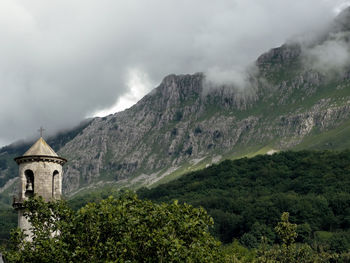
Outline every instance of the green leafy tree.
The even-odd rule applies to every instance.
[[[258,242],[255,236],[250,233],[246,233],[241,237],[240,242],[241,244],[248,248],[256,248],[258,246]]]
[[[298,225],[297,228],[297,237],[296,242],[303,243],[310,243],[311,239],[311,235],[312,231],[310,225],[307,223],[303,223],[305,224]]]
[[[274,262],[289,263],[316,262],[314,256],[313,252],[310,246],[306,245],[297,246],[294,241],[297,237],[296,229],[297,231],[297,225],[289,222],[289,213],[284,212],[281,217],[281,221],[277,225],[274,230],[282,241],[282,245],[271,248],[268,247],[266,238],[263,238],[260,250],[258,252],[259,257],[257,261],[263,263]]]
[[[275,229],[276,233],[278,234],[281,239],[283,243],[282,245],[285,247],[290,247],[293,243],[294,245],[295,240],[297,237],[296,228],[297,230],[297,225],[289,222],[289,214],[288,212],[284,212],[281,217],[281,220],[278,224]]]
[[[239,243],[238,240],[234,240],[231,244],[227,245],[223,245],[221,248],[224,255],[225,255],[225,260],[222,262],[229,263],[250,263],[255,262],[256,255],[255,254],[255,250],[246,248]]]
[[[219,248],[220,244],[208,233],[208,227],[212,226],[213,221],[202,208],[195,208],[186,204],[181,205],[176,202],[169,204],[155,204],[150,201],[139,200],[135,194],[127,193],[117,198],[110,197],[98,203],[90,203],[75,212],[62,201],[45,203],[42,199],[37,197],[25,202],[26,212],[25,214],[33,226],[32,242],[25,241],[23,232],[18,230],[13,231],[10,245],[3,253],[9,262],[144,262],[222,262],[222,257]]]
[[[289,213],[285,212],[281,215],[281,220],[275,228],[275,230],[279,237],[282,241],[282,245],[275,245],[272,247],[269,246],[265,237],[263,237],[259,250],[257,252],[258,257],[256,262],[261,263],[273,263],[277,262],[286,263],[322,263],[337,262],[341,263],[345,262],[349,262],[349,253],[345,253],[339,254],[326,252],[321,250],[317,251],[313,250],[309,245],[305,244],[296,244],[295,241],[297,237],[297,225],[289,222]]]

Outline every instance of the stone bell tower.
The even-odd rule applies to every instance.
[[[20,178],[17,196],[14,197],[13,206],[18,212],[18,227],[25,231],[28,235],[30,240],[30,230],[29,232],[30,225],[26,218],[23,215],[23,201],[34,195],[41,196],[47,201],[56,200],[61,198],[62,190],[62,174],[63,172],[62,167],[66,162],[67,160],[57,155],[54,151],[45,141],[41,136],[28,151],[22,156],[14,159],[19,166],[19,178]]]

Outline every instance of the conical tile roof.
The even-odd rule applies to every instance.
[[[47,144],[45,140],[41,137],[42,138],[39,138],[27,152],[25,152],[23,156],[47,156],[58,157],[58,156],[52,148]]]

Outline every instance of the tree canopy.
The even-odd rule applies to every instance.
[[[170,204],[155,204],[149,201],[139,200],[135,194],[127,193],[119,197],[110,197],[98,203],[90,203],[76,211],[70,209],[64,201],[52,202],[45,203],[42,198],[36,197],[25,202],[25,215],[32,224],[33,239],[31,243],[24,239],[24,234],[18,229],[12,232],[10,245],[3,252],[9,262],[106,262],[220,262],[219,242],[214,239],[208,232],[208,227],[212,226],[213,221],[202,208],[195,208],[186,204],[179,205],[176,201]]]
[[[213,218],[215,223],[211,232],[224,243],[229,243],[238,238],[242,244],[249,248],[257,248],[262,236],[266,237],[269,243],[281,242],[274,230],[281,214],[287,210],[291,222],[298,224],[296,242],[311,244],[315,242],[325,248],[335,252],[342,252],[350,249],[350,150],[339,152],[322,151],[318,152],[303,151],[299,152],[283,152],[271,155],[263,155],[231,161],[227,160],[202,170],[192,172],[164,185],[149,189],[143,188],[138,191],[139,197],[159,202],[172,202],[172,200],[189,203],[196,207],[203,206]]]

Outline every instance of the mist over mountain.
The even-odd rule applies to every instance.
[[[204,72],[207,78],[216,84],[228,84],[238,86],[246,84],[245,68],[250,67],[258,56],[270,48],[279,46],[289,38],[293,39],[300,34],[319,31],[327,26],[337,13],[349,4],[349,0],[311,0],[298,2],[291,0],[259,0],[183,1],[141,0],[127,1],[56,0],[48,2],[44,0],[28,1],[0,1],[0,32],[2,39],[0,46],[0,83],[2,94],[0,98],[1,126],[0,147],[19,139],[32,139],[39,134],[35,131],[42,125],[50,136],[63,129],[70,129],[86,117],[94,116],[98,113],[109,112],[115,105],[118,110],[126,108],[125,101],[135,89],[139,99],[153,88],[157,86],[166,75]],[[132,98],[133,104],[138,101]]]
[[[201,168],[224,159],[292,149],[344,149],[350,147],[350,65],[349,56],[350,12],[348,8],[337,17],[331,26],[307,40],[298,38],[259,56],[244,80],[244,87],[233,84],[226,84],[214,81],[203,73],[183,75],[170,75],[164,78],[160,85],[132,107],[124,111],[101,118],[95,118],[72,130],[61,134],[48,140],[55,150],[69,161],[65,167],[65,173],[63,185],[65,194],[71,195],[84,188],[115,184],[119,187],[133,187],[146,186],[167,181],[195,169]],[[8,195],[17,175],[17,167],[11,158],[23,154],[30,144],[23,145],[12,145],[0,149],[0,195]]]

